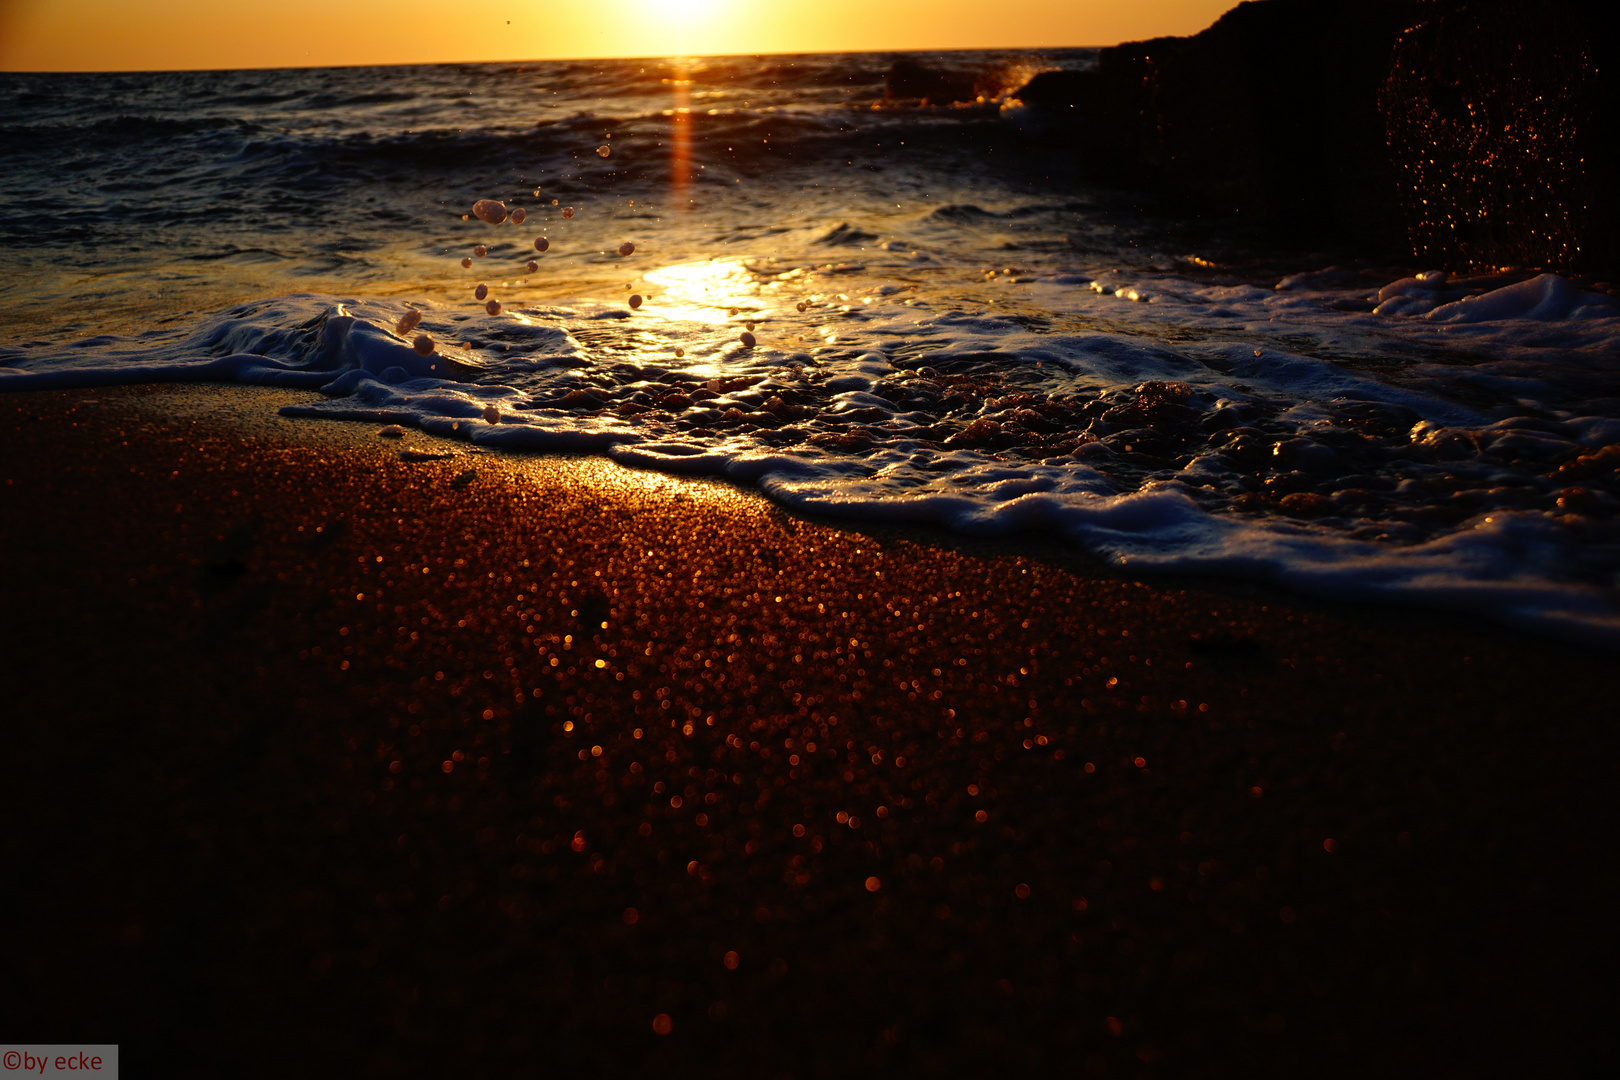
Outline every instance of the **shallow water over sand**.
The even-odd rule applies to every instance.
[[[1240,237],[1155,219],[1079,182],[1071,129],[1006,97],[953,107],[881,102],[885,56],[817,57],[83,77],[9,76],[3,83],[6,312],[0,388],[204,378],[322,387],[330,399],[297,413],[402,424],[488,446],[603,452],[628,465],[750,482],[790,507],[853,517],[924,521],[976,534],[1051,529],[1128,568],[1240,574],[1321,594],[1464,609],[1588,641],[1619,643],[1620,307],[1589,283],[1519,273],[1466,281],[1256,249]],[[1008,89],[1040,67],[1088,65],[1089,52],[951,55],[933,61],[1000,69]],[[479,198],[503,203],[497,225],[472,212]],[[408,344],[419,332],[435,344],[425,358]]]

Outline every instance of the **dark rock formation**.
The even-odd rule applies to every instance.
[[[978,95],[975,72],[950,71],[929,67],[911,60],[898,60],[893,63],[886,77],[886,96],[891,99],[927,99],[935,103],[949,103],[961,101],[973,101]]]
[[[1097,72],[1098,91],[1086,111],[1093,160],[1101,178],[1157,189],[1203,211],[1240,214],[1310,238],[1351,236],[1394,249],[1405,245],[1377,99],[1398,33],[1415,19],[1417,0],[1260,0],[1240,4],[1203,32],[1191,38],[1160,38],[1101,50]]]
[[[1472,0],[1466,3],[1422,4],[1426,18],[1399,35],[1380,98],[1401,202],[1415,255],[1427,265],[1474,270],[1516,265],[1602,273],[1620,267],[1620,150],[1615,63],[1620,57],[1611,13],[1579,0]]]
[[[1129,43],[1101,51],[1093,87],[1072,79],[1065,90],[1082,95],[1088,156],[1099,179],[1160,191],[1192,210],[1248,216],[1303,242],[1352,241],[1370,252],[1406,250],[1426,264],[1467,270],[1512,264],[1567,270],[1612,271],[1620,259],[1612,192],[1620,189],[1617,165],[1615,39],[1595,0],[1255,0],[1241,4],[1197,36]]]

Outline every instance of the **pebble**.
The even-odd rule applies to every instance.
[[[526,270],[531,273],[536,272],[538,268],[538,262],[531,259],[526,263]]]
[[[474,291],[476,299],[482,301],[488,296],[488,289],[486,284],[481,283],[476,286]]]
[[[413,349],[420,355],[426,356],[433,353],[435,347],[433,339],[425,333],[417,335],[413,342]]]
[[[549,240],[544,237],[537,237],[534,241],[533,245],[536,250],[543,253],[549,249]]]
[[[510,216],[511,222],[515,225],[520,225],[527,219],[527,211],[523,208],[517,208],[512,211]]]
[[[472,267],[472,259],[468,257],[463,257],[461,260],[461,264],[464,269]]]
[[[396,334],[402,336],[414,328],[421,320],[421,312],[415,309],[410,309],[400,316],[395,327]]]
[[[403,438],[406,433],[405,429],[398,425],[388,425],[379,429],[378,434],[381,437],[396,439]]]
[[[491,299],[486,302],[485,308],[486,312],[492,316],[500,314],[502,306],[499,300]]]
[[[472,253],[474,258],[484,258],[487,254],[487,248],[483,245],[476,245],[473,249]]]
[[[625,242],[618,248],[620,256],[627,257],[633,254],[635,250],[635,245],[629,242]]]
[[[629,299],[629,305],[632,309],[636,309],[640,307],[644,299],[638,294],[633,294]]]
[[[571,218],[575,215],[575,209],[571,207],[567,207],[562,209],[562,216],[565,218]]]
[[[501,415],[497,406],[490,405],[485,407],[482,414],[485,421],[491,424],[499,424]]]
[[[747,348],[751,348],[755,346],[756,342],[755,336],[751,333],[745,331],[740,338],[741,344]]]
[[[476,202],[473,208],[473,214],[481,220],[490,224],[499,224],[507,219],[507,210],[504,204],[497,200],[484,199]]]

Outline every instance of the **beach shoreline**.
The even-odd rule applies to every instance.
[[[161,385],[0,396],[8,676],[15,747],[31,767],[12,791],[8,861],[40,870],[5,887],[0,915],[30,932],[0,999],[17,1032],[121,1042],[136,1061],[186,1045],[179,1073],[268,1068],[255,1054],[273,1031],[290,1056],[322,1044],[362,1075],[411,1075],[459,1058],[488,1071],[546,1059],[571,1076],[702,1065],[718,1075],[841,1075],[876,1068],[932,1073],[1005,1061],[1092,1074],[1307,1069],[1318,1075],[1576,1071],[1613,1053],[1614,1000],[1603,975],[1616,947],[1600,885],[1612,872],[1611,655],[1443,614],[1332,604],[1243,583],[1125,577],[1037,537],[980,541],[924,530],[805,520],[727,483],[630,470],[606,460],[517,454],[275,413],[312,392]],[[785,1051],[812,1030],[848,1034],[799,1055]]]

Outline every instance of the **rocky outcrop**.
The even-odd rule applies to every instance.
[[[1615,63],[1620,59],[1611,11],[1576,0],[1472,0],[1466,3],[1424,3],[1425,18],[1399,35],[1380,97],[1399,197],[1415,256],[1426,265],[1475,270],[1514,265],[1602,273],[1620,267],[1620,150]]]
[[[1198,36],[1129,43],[1101,51],[1093,81],[1068,80],[1062,93],[1081,96],[1086,153],[1099,179],[1156,190],[1193,212],[1238,214],[1308,243],[1336,240],[1453,269],[1519,265],[1571,271],[1611,271],[1620,261],[1614,198],[1617,182],[1615,39],[1595,0],[1253,0],[1239,5]]]

